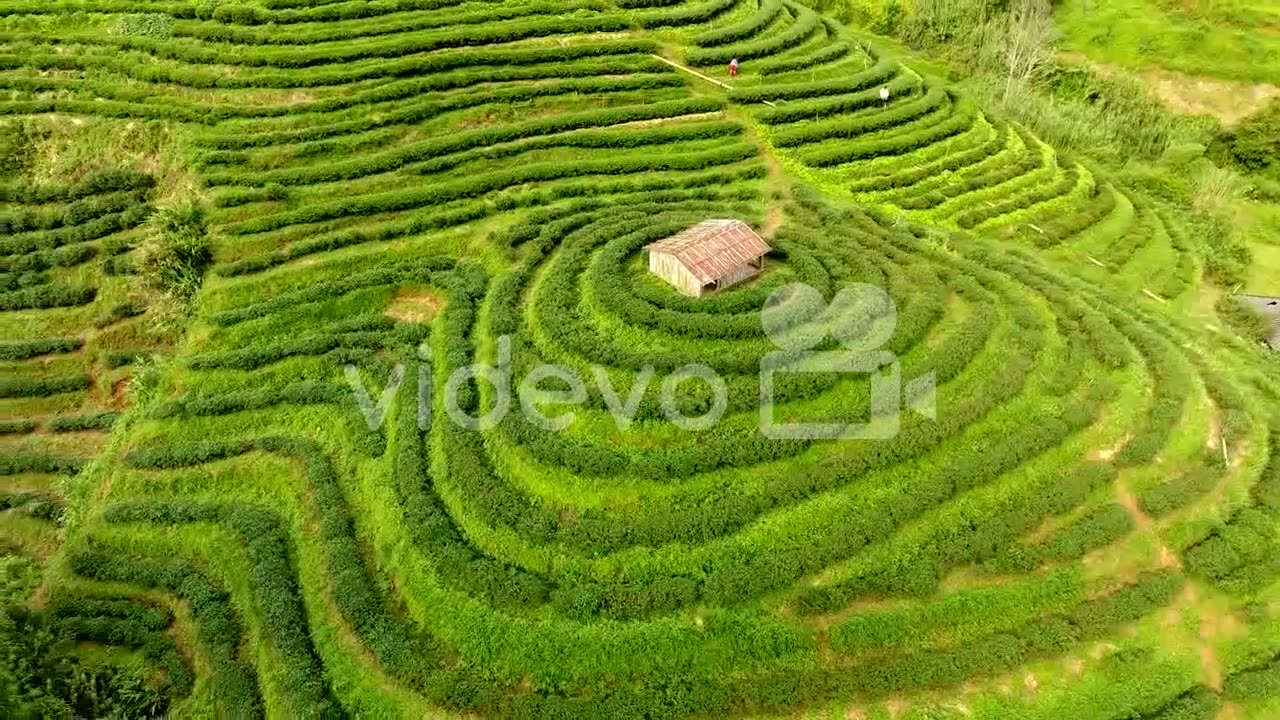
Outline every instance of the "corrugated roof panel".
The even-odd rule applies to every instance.
[[[745,222],[732,219],[711,219],[699,223],[677,234],[647,246],[650,251],[672,255],[705,285],[727,276],[735,269],[768,253],[770,248]]]

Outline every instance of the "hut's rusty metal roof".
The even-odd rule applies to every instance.
[[[745,222],[733,219],[710,219],[699,223],[673,236],[648,245],[648,251],[672,255],[702,283],[709,283],[726,277],[735,269],[768,253],[770,248]]]

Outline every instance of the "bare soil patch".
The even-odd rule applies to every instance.
[[[426,289],[400,290],[395,296],[385,313],[388,318],[399,322],[418,323],[430,322],[439,312],[444,302],[442,297],[435,291]]]

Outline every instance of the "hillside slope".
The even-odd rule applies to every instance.
[[[1223,707],[1267,718],[1280,669],[1280,624],[1274,619],[1280,382],[1263,353],[1182,311],[1198,302],[1205,251],[1176,215],[850,35],[834,20],[780,0],[650,0],[452,3],[447,0],[188,2],[184,0],[5,0],[1,111],[33,138],[3,188],[3,494],[5,542],[44,570],[33,600],[78,639],[117,647],[167,680],[176,716],[662,717],[824,713],[841,717],[1211,718]],[[769,440],[758,432],[761,359],[777,349],[758,312],[772,291],[794,281],[830,298],[854,282],[881,287],[894,302],[876,313],[904,385],[933,374],[937,417],[908,395],[902,415],[869,417],[867,378],[796,372],[773,389],[787,419],[870,424],[885,441]],[[762,230],[774,248],[760,279],[695,302],[647,275],[642,247],[711,215],[737,217]],[[155,210],[201,202],[213,257],[186,323],[176,331],[136,287]],[[448,412],[491,409],[494,388],[449,382],[457,369],[508,357],[515,384],[544,362],[575,371],[587,387],[569,428],[554,432],[516,411],[480,431],[463,428]],[[711,369],[725,383],[725,418],[703,432],[681,432],[658,407],[663,381],[692,363]],[[385,422],[371,430],[350,386],[354,379],[375,402],[389,384]],[[680,411],[696,417],[713,405],[704,386],[690,380],[678,395]],[[616,423],[606,385],[636,402],[634,424]]]

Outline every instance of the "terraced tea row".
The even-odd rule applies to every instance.
[[[57,186],[6,185],[0,191],[2,237],[0,308],[4,309],[5,342],[0,345],[0,408],[3,454],[0,464],[0,503],[8,512],[4,522],[18,554],[46,555],[63,502],[55,477],[73,473],[96,457],[123,404],[124,367],[153,348],[155,341],[142,323],[141,310],[127,300],[120,274],[131,267],[127,254],[139,238],[138,226],[149,216],[153,178],[135,171],[107,171],[88,176],[77,183]]]
[[[292,595],[308,611],[312,649],[299,648],[295,669],[258,669],[263,703],[337,703],[348,708],[374,708],[376,679],[350,676],[343,642],[318,628],[337,623],[363,638],[382,673],[414,686],[456,691],[458,678],[443,659],[454,654],[512,668],[479,702],[494,713],[599,706],[605,715],[672,711],[662,662],[680,662],[693,694],[685,711],[788,707],[854,692],[865,697],[1001,672],[1036,657],[1051,657],[1172,601],[1181,581],[1166,569],[1114,595],[1096,595],[1115,578],[1086,579],[1070,563],[1086,551],[1140,541],[1129,522],[1089,520],[1112,506],[1112,482],[1144,482],[1143,498],[1176,484],[1183,509],[1218,503],[1214,488],[1160,482],[1149,461],[1176,468],[1202,456],[1207,426],[1185,421],[1193,405],[1210,401],[1235,420],[1227,441],[1242,465],[1214,470],[1224,483],[1248,485],[1267,445],[1249,442],[1269,427],[1240,393],[1196,387],[1231,388],[1211,363],[1181,349],[1177,327],[1109,302],[1107,293],[1061,278],[1032,259],[979,243],[958,257],[920,251],[913,237],[891,234],[864,216],[841,214],[804,195],[775,237],[782,265],[760,286],[730,291],[703,307],[657,290],[631,260],[646,241],[724,204],[676,202],[570,214],[497,243],[523,248],[523,261],[492,285],[476,266],[414,260],[377,270],[378,257],[316,266],[264,281],[234,281],[208,316],[217,329],[199,354],[186,358],[192,392],[156,408],[131,436],[138,445],[107,498],[89,577],[156,584],[104,558],[189,553],[147,527],[225,525],[243,540],[251,575],[268,572],[252,546],[261,536],[297,548],[297,588],[267,593],[264,574],[237,597],[247,622]],[[861,278],[882,281],[902,308],[890,347],[903,356],[903,376],[937,372],[939,421],[907,420],[901,435],[884,445],[764,444],[753,438],[755,378],[746,372],[769,346],[746,314],[771,286],[791,276],[823,288]],[[511,337],[513,378],[548,359],[585,371],[597,364],[617,391],[643,385],[643,366],[624,349],[644,341],[661,350],[644,359],[665,373],[695,361],[722,371],[729,395],[726,419],[691,443],[660,422],[653,383],[635,397],[637,423],[625,434],[610,433],[605,397],[593,388],[567,431],[553,434],[513,414],[481,436],[449,421],[445,389],[452,369],[496,351],[501,336]],[[1015,587],[962,590],[1010,598],[1041,597],[1022,614],[885,665],[859,628],[890,619],[856,612],[832,629],[833,650],[858,661],[836,672],[813,644],[829,613],[867,596],[929,597],[952,570],[976,563],[1025,575]],[[387,376],[392,358],[405,364],[393,424],[369,436],[341,383],[341,366],[352,363],[369,379]],[[779,387],[787,411],[807,417],[850,406],[865,391],[829,376]],[[555,669],[520,648],[546,643],[575,658],[589,636],[609,649],[605,656]],[[395,597],[381,598],[372,579],[372,568],[360,569],[361,543],[384,549],[370,562],[394,576]],[[740,687],[707,654],[726,641],[743,648]],[[430,325],[391,320],[411,297],[440,310]],[[601,677],[624,672],[636,689],[625,697],[591,695]],[[461,388],[458,405],[471,414],[490,407],[489,393]],[[331,690],[297,685],[316,661],[327,668]],[[431,656],[407,649],[425,628],[441,649]],[[422,430],[419,381],[432,385],[430,423]],[[1114,460],[1084,460],[1096,447],[1118,441]],[[707,407],[693,391],[681,395],[691,415]],[[401,604],[418,625],[402,627],[390,608]],[[1140,418],[1132,428],[1100,421],[1104,415]],[[1048,646],[1038,637],[1051,626],[1067,633]],[[783,620],[773,610],[790,606],[809,619]],[[512,640],[504,650],[480,641],[497,633]],[[672,648],[672,658],[652,658],[650,642]],[[787,667],[789,692],[779,694],[778,662]],[[515,691],[521,677],[535,677],[533,695]],[[209,568],[241,565],[222,551]],[[431,696],[434,701],[468,708],[459,696]],[[257,620],[268,638],[288,627]],[[385,476],[356,473],[365,464],[387,468]],[[990,655],[996,644],[1020,647],[1013,655]],[[1133,558],[1134,570],[1157,566],[1156,558]],[[940,470],[926,491],[923,469]],[[1083,382],[1102,371],[1116,382]],[[797,662],[808,678],[792,687]]]
[[[142,223],[177,185],[134,170],[95,175],[56,187],[6,185],[4,296],[35,298],[83,287],[84,301],[6,306],[0,322],[22,341],[4,344],[4,536],[47,563],[39,616],[76,639],[120,647],[169,685],[175,716],[590,717],[931,713],[959,698],[986,717],[1210,718],[1225,701],[1265,708],[1280,642],[1268,610],[1280,386],[1253,348],[1184,323],[1140,291],[1185,298],[1199,278],[1202,250],[1169,209],[1054,151],[1022,128],[989,117],[938,80],[919,76],[803,5],[773,0],[494,2],[264,0],[256,3],[4,2],[3,113],[172,126],[207,207],[215,259],[181,342],[161,345],[125,301]],[[682,296],[646,270],[645,246],[710,217],[740,218],[771,245],[759,277],[699,299]],[[1201,638],[1181,616],[1253,608],[1241,633]],[[762,431],[762,387],[774,424],[821,423],[837,429],[777,439]],[[125,361],[156,349],[166,356],[124,400]],[[840,356],[853,372],[813,371],[813,353]],[[1001,686],[1040,676],[1044,692],[1006,695]],[[66,503],[65,545],[50,521]],[[859,324],[835,325],[840,309],[859,311]],[[738,78],[711,68],[739,58]]]

